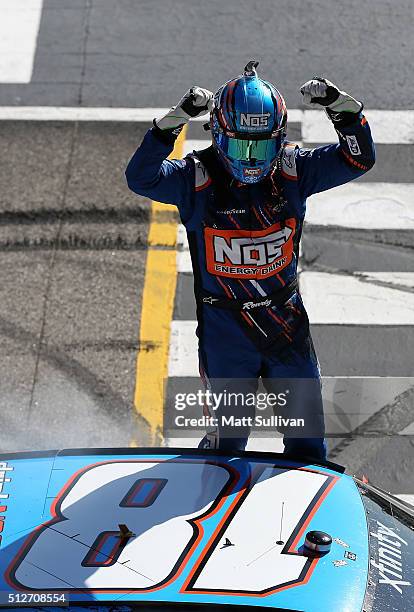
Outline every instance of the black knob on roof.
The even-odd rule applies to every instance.
[[[320,553],[329,552],[332,542],[332,537],[328,534],[324,532],[320,531],[310,531],[306,534],[305,543],[305,547],[310,550]]]

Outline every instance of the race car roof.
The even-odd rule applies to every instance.
[[[99,449],[92,451],[73,450],[0,456],[0,526],[0,592],[11,594],[48,592],[68,594],[71,605],[152,603],[187,604],[190,611],[208,603],[214,610],[226,606],[265,608],[313,612],[357,610],[362,608],[368,572],[368,537],[366,516],[358,489],[353,479],[332,465],[314,465],[268,453],[246,453],[236,456],[178,449]],[[325,532],[333,538],[330,551],[313,557],[304,546],[306,534],[313,529]]]

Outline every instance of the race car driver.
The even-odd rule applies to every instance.
[[[308,150],[286,141],[287,112],[284,99],[275,86],[257,76],[257,62],[250,61],[242,75],[225,83],[215,94],[200,87],[192,87],[175,107],[156,119],[127,166],[126,175],[129,188],[139,195],[176,206],[187,232],[194,274],[194,285],[197,308],[200,374],[211,390],[249,393],[256,391],[261,377],[268,392],[280,388],[279,380],[296,381],[296,401],[289,407],[289,416],[298,416],[298,411],[304,410],[310,424],[300,436],[287,427],[284,431],[285,453],[325,460],[326,456],[319,367],[309,330],[309,321],[297,286],[297,262],[307,197],[355,179],[369,170],[375,162],[375,153],[368,123],[362,112],[363,104],[324,78],[316,77],[301,86],[304,104],[325,110],[337,133],[340,143]],[[210,112],[211,146],[186,156],[182,161],[168,159],[180,130],[190,119]],[[247,425],[232,431],[218,418],[218,428],[208,433],[200,443],[200,448],[245,449],[250,429]],[[217,414],[251,415],[255,408],[243,401],[241,406],[221,405]]]

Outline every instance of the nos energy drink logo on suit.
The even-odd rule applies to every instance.
[[[284,224],[277,223],[263,230],[220,230],[213,228],[205,228],[205,237],[207,270],[210,274],[232,278],[256,279],[269,277],[276,274],[291,262],[293,254],[293,241],[296,225],[296,220],[292,218],[285,220]]]

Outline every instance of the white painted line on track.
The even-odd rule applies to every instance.
[[[177,228],[177,246],[182,249],[185,250],[189,250],[188,240],[185,227],[183,224],[179,224]]]
[[[398,494],[394,496],[409,504],[414,507],[414,495],[412,494]]]
[[[246,450],[261,452],[269,452],[282,453],[284,448],[283,445],[282,438],[262,438],[250,437],[247,444]],[[167,447],[184,448],[197,448],[200,441],[203,436],[202,432],[199,437],[169,438],[165,439],[165,444]]]
[[[414,422],[413,422],[400,432],[399,431],[400,435],[414,436]]]
[[[0,0],[0,83],[30,83],[32,76],[33,66],[42,9],[43,0]]]
[[[246,450],[261,452],[268,452],[283,453],[284,447],[282,437],[255,437],[253,436],[249,438],[247,445]]]
[[[374,326],[373,321],[381,321],[380,325],[414,325],[414,296],[400,293],[396,290],[381,288],[381,294],[376,286],[367,291],[366,286],[361,288],[362,294],[358,292],[361,286],[357,279],[348,279],[342,276],[336,278],[332,288],[332,275],[327,274],[328,278],[310,278],[310,275],[320,274],[315,272],[302,273],[301,292],[312,324],[361,325],[370,325]],[[169,365],[169,376],[198,376],[198,362],[196,330],[197,324],[196,320],[172,320],[171,327]],[[410,305],[401,306],[404,301],[404,296],[410,297]],[[414,424],[404,432],[404,434],[414,434]],[[337,379],[361,378],[362,377],[331,377]],[[354,289],[355,293],[343,294],[350,289]],[[323,305],[320,302],[320,295],[324,295]],[[402,382],[406,381],[406,377],[402,377]]]
[[[198,352],[197,348],[198,342],[195,334],[197,325],[197,321],[178,321],[174,320],[171,322],[169,364],[168,376],[185,377],[199,377],[198,364]]]
[[[190,252],[187,250],[177,252],[177,269],[178,273],[193,273]]]
[[[343,377],[322,376],[322,384],[325,414],[328,431],[345,434],[363,425],[375,414],[385,407],[391,405],[397,397],[413,388],[414,382],[414,377],[402,377],[398,378],[390,377],[355,376]]]
[[[15,121],[19,120],[42,121],[74,121],[121,122],[145,122],[152,123],[154,118],[165,113],[169,109],[161,108],[122,108],[100,107],[65,107],[41,106],[37,107],[21,106],[14,107],[0,107],[0,120],[11,120]]]
[[[306,223],[313,225],[345,227],[359,229],[414,229],[414,184],[398,183],[350,183],[310,196],[307,201]],[[184,225],[179,225],[178,232],[178,245],[185,249],[189,249]]]
[[[357,325],[368,325],[372,326],[385,325],[414,325],[414,294],[400,291],[396,289],[367,283],[354,276],[350,276],[308,271],[301,274],[301,292],[311,323],[316,324]]]
[[[195,334],[197,325],[197,320],[173,320],[171,324],[170,354],[169,367],[169,377],[198,377],[198,354],[197,347],[198,341]],[[344,385],[347,380],[354,380],[358,388],[360,383],[366,385],[373,381],[374,386],[378,387],[380,383],[386,377],[378,376],[322,376],[329,388],[333,385],[338,385],[338,381],[344,380]],[[381,386],[382,394],[385,403],[397,395],[407,389],[412,387],[414,381],[412,377],[391,377],[393,385],[391,398],[387,398],[387,393],[392,391],[388,388],[384,390]],[[414,425],[411,425],[400,433],[407,435],[411,433]],[[375,410],[380,409],[375,406]]]
[[[327,226],[331,225],[359,229],[414,229],[414,184],[398,183],[368,183],[356,182],[336,187],[327,191],[310,196],[307,201],[306,223]]]
[[[141,107],[133,108],[127,107],[123,108],[113,107],[79,107],[57,106],[0,106],[0,120],[62,121],[104,121],[147,122],[151,123],[153,119],[166,113],[170,109],[163,107]],[[295,109],[288,111],[290,123],[300,123],[303,117],[303,111]],[[208,114],[201,117],[191,119],[191,122],[197,122],[205,123],[208,119]],[[38,2],[41,0],[32,0]]]
[[[402,287],[405,287],[414,289],[414,272],[357,272],[358,276],[365,278],[370,281],[386,283],[392,285],[398,285]]]
[[[330,431],[347,433],[351,430],[361,426],[370,418],[385,406],[390,404],[400,395],[413,387],[414,378],[403,377],[341,376],[343,377],[322,376],[325,411],[326,421]],[[169,365],[169,377],[180,378],[187,377],[198,378],[198,367],[197,340],[195,335],[196,321],[173,321],[171,328],[170,360]],[[412,425],[399,433],[403,435],[409,435],[414,433]],[[262,450],[277,450],[265,445]],[[347,415],[345,422],[342,415]]]
[[[196,335],[195,335],[197,324],[196,320],[173,320],[171,324],[170,350],[169,365],[169,377],[198,377],[198,352],[197,348],[198,342]],[[333,377],[322,377],[327,381],[327,385],[331,386],[330,379],[336,384],[339,379],[347,380],[351,379],[355,379],[357,386],[360,379],[361,381],[375,379],[382,380],[384,377],[338,376]],[[412,386],[413,382],[413,378],[401,377],[393,377],[394,385],[401,385],[403,390]],[[411,431],[405,431],[401,433],[407,434]],[[387,395],[384,390],[383,395]]]
[[[164,445],[167,447],[180,448],[197,448],[200,441],[203,436],[201,433],[199,437],[181,437],[183,438],[176,437],[164,438]]]
[[[304,111],[300,109],[289,109],[287,110],[288,116],[288,122],[291,123],[302,123],[304,116]]]
[[[201,140],[194,140],[190,139],[185,141],[184,146],[184,156],[195,151],[204,149],[210,146],[211,142],[211,138],[210,140],[205,139]]]
[[[364,113],[370,125],[375,144],[414,144],[414,110],[364,110]],[[305,110],[303,115],[302,122],[302,137],[305,142],[318,144],[332,142],[337,142],[337,136],[332,123],[326,116],[324,111]]]
[[[63,121],[98,121],[151,122],[156,117],[164,114],[170,109],[163,107],[115,108],[111,107],[76,107],[54,106],[2,106],[0,110],[0,120]],[[366,110],[365,113],[373,130],[374,140],[377,144],[414,144],[414,110]],[[293,123],[301,123],[303,140],[308,143],[320,144],[322,143],[337,142],[337,136],[331,123],[323,111],[303,111],[299,109],[289,109],[288,114],[288,122]],[[190,120],[203,123],[208,120],[208,115]],[[30,0],[34,3],[41,3],[41,0]]]

